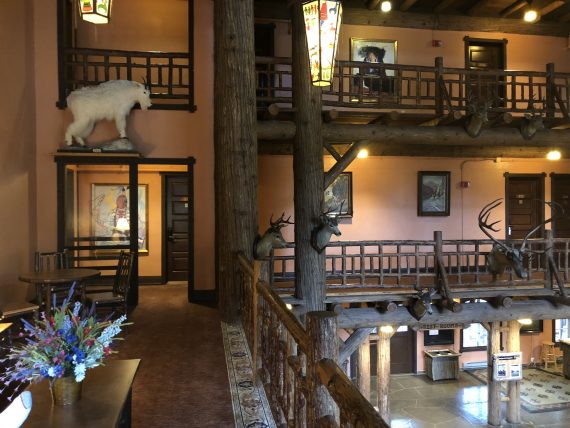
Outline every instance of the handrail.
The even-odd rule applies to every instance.
[[[237,261],[243,275],[243,283],[242,321],[245,333],[252,352],[254,382],[259,371],[275,418],[278,425],[301,426],[315,427],[326,422],[332,426],[337,426],[334,415],[321,416],[316,413],[314,405],[318,400],[326,399],[316,383],[319,379],[341,410],[341,427],[385,427],[389,426],[360,392],[346,376],[334,361],[325,357],[315,358],[318,354],[316,346],[318,334],[313,339],[280,298],[264,281],[258,280],[260,270],[258,262],[251,264],[243,254],[238,254]],[[319,325],[321,318],[335,321],[328,326],[336,330],[336,317],[313,315],[329,313],[310,313],[308,325],[311,332],[311,326]]]

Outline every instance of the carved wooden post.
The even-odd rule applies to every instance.
[[[490,425],[497,426],[501,424],[501,382],[493,380],[493,354],[500,352],[500,322],[490,322],[488,330],[488,379],[488,422]]]
[[[369,401],[371,400],[370,389],[371,385],[370,368],[370,341],[369,337],[363,341],[358,350],[357,369],[357,383],[360,391],[365,398]]]
[[[307,418],[309,427],[319,426],[321,420],[325,417],[338,414],[338,410],[333,400],[328,393],[327,389],[320,382],[315,363],[324,358],[329,358],[335,361],[338,360],[337,321],[335,312],[325,311],[318,312],[311,312],[307,314],[307,333],[313,345],[313,352],[308,361],[307,379],[308,389]]]
[[[443,76],[443,57],[436,57],[435,60],[435,111],[436,117],[442,117],[444,108],[443,98],[443,94],[440,85],[440,80]]]
[[[509,423],[517,424],[521,422],[520,411],[520,381],[509,381],[507,387],[507,394],[509,399],[507,406],[506,418]],[[520,352],[520,323],[516,320],[510,320],[508,323],[507,348],[507,352]]]
[[[546,247],[544,257],[545,281],[545,288],[552,290],[553,288],[553,273],[551,267],[551,260],[553,253],[554,244],[553,239],[553,233],[551,229],[545,230]]]
[[[252,331],[253,335],[252,342],[252,381],[255,386],[257,383],[257,373],[258,365],[257,361],[258,355],[259,338],[258,309],[258,302],[259,304],[258,295],[257,284],[260,279],[261,271],[261,262],[257,261],[254,261],[254,274],[252,280],[251,312],[252,320]]]
[[[554,73],[554,63],[547,63],[546,66],[546,106],[545,104],[546,112],[546,119],[554,119],[555,113],[556,88],[555,84]]]
[[[383,419],[390,425],[389,391],[390,383],[390,340],[395,332],[395,328],[392,326],[378,326],[378,333],[379,337],[377,345],[377,384],[378,406],[379,412]]]
[[[304,22],[300,1],[295,1],[292,6],[293,58],[293,101],[295,113],[296,132],[294,142],[293,167],[294,171],[295,241],[295,291],[296,297],[304,300],[308,311],[325,310],[325,252],[319,254],[310,244],[311,231],[317,226],[324,194],[324,175],[321,108],[321,89],[311,84],[309,61]]]
[[[214,3],[215,42],[214,46],[215,64],[214,89],[214,127],[216,232],[216,282],[219,293],[219,303],[221,315],[225,321],[232,322],[239,318],[241,295],[238,278],[237,260],[236,256],[240,251],[250,259],[257,229],[257,142],[255,96],[255,59],[253,35],[253,1],[229,0]]]

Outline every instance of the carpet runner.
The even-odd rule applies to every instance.
[[[253,428],[276,428],[263,388],[253,384],[252,373],[251,355],[241,326],[221,322],[222,328],[227,367],[236,427]]]
[[[538,369],[529,369],[527,368],[523,370],[523,378],[521,382],[521,404],[522,408],[532,413],[553,411],[568,408],[570,408],[570,381],[558,375]],[[480,369],[467,372],[486,385],[487,382],[487,369]],[[502,382],[503,392],[505,394],[507,382]]]

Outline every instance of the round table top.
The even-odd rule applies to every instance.
[[[19,276],[19,280],[29,283],[38,283],[51,284],[64,283],[83,280],[96,277],[101,275],[100,271],[95,269],[79,268],[72,268],[68,269],[61,269],[46,271],[25,273]]]

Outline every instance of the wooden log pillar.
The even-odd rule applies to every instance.
[[[311,231],[317,227],[324,197],[324,165],[323,161],[321,89],[312,85],[304,20],[300,1],[295,1],[292,7],[292,47],[293,103],[295,110],[296,131],[293,152],[295,224],[294,228],[295,244],[295,297],[304,300],[308,311],[325,310],[325,251],[320,254],[310,245]]]
[[[308,396],[307,413],[308,427],[318,427],[325,418],[336,415],[338,416],[338,409],[334,401],[329,394],[326,388],[320,381],[317,369],[316,363],[324,358],[328,358],[337,361],[338,357],[337,322],[335,313],[328,311],[316,311],[307,314],[307,333],[310,339],[312,346],[312,355],[308,358],[307,382]]]
[[[554,63],[547,63],[546,66],[546,101],[545,99],[546,118],[550,120],[554,119],[555,116],[556,88],[554,75],[555,71]],[[538,99],[537,102],[541,102]]]
[[[215,224],[216,284],[219,294],[220,313],[225,322],[234,322],[239,320],[241,296],[237,256],[240,251],[251,260],[254,239],[257,233],[257,122],[256,113],[254,31],[252,0],[228,0],[214,2],[215,41],[214,46],[215,67],[214,84],[214,115],[215,191]]]
[[[521,407],[520,400],[520,381],[509,381],[507,385],[507,392],[508,400],[506,414],[507,423],[517,424],[521,422],[520,407]],[[512,320],[507,323],[508,327],[507,340],[507,352],[520,352],[520,323],[516,320]]]
[[[371,400],[370,387],[371,387],[370,364],[370,340],[368,337],[361,345],[358,350],[357,365],[357,384],[360,391],[365,398],[369,401]]]
[[[493,354],[500,352],[500,322],[496,321],[488,324],[488,346],[487,350],[488,354],[488,382],[488,425],[498,426],[501,425],[501,382],[493,380]]]
[[[389,399],[390,377],[390,340],[396,330],[393,326],[380,325],[378,328],[377,359],[377,392],[378,400],[377,404],[379,413],[384,420],[389,424],[391,420],[390,415]]]
[[[436,116],[442,116],[444,110],[443,93],[441,89],[440,81],[443,77],[443,57],[436,57],[435,60],[435,112]]]

